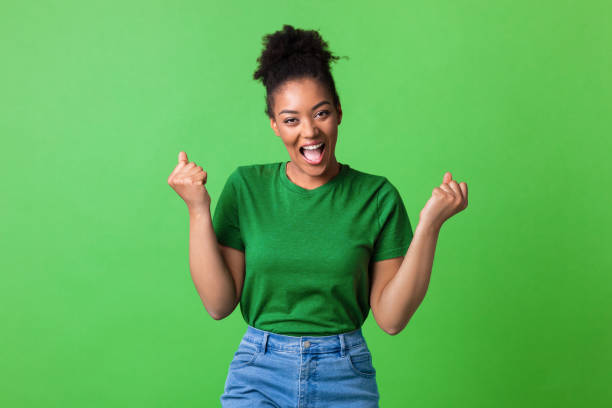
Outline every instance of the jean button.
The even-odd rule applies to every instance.
[[[310,346],[310,342],[308,341],[304,341],[303,345],[305,348],[309,348]]]

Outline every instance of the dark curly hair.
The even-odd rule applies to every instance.
[[[332,96],[334,105],[337,109],[340,101],[330,69],[330,63],[341,58],[334,55],[327,49],[328,45],[317,31],[297,29],[290,25],[284,24],[282,30],[263,36],[263,42],[264,48],[261,54],[257,59],[259,65],[253,76],[255,80],[261,80],[266,89],[266,107],[265,112],[270,118],[274,117],[272,96],[275,90],[287,80],[309,77],[319,80],[328,90]]]

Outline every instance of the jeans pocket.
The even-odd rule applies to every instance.
[[[345,358],[352,371],[361,376],[366,377],[372,377],[376,375],[376,371],[373,365],[371,353],[365,345],[353,348],[353,350],[349,349]]]
[[[230,369],[234,370],[251,365],[252,365],[260,354],[258,347],[258,345],[242,340],[237,350],[234,354],[234,356],[230,364]]]

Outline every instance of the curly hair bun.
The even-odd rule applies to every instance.
[[[252,77],[256,80],[261,80],[268,93],[267,101],[268,106],[266,113],[272,117],[270,108],[271,102],[270,96],[276,88],[284,82],[292,78],[309,77],[320,79],[336,100],[337,95],[329,64],[341,58],[333,55],[328,49],[328,45],[316,30],[295,29],[292,25],[284,24],[282,30],[263,36],[263,51],[257,59],[259,65]]]
[[[284,71],[289,70],[297,76],[301,74],[316,74],[320,70],[330,70],[330,62],[339,59],[328,50],[328,45],[317,31],[297,29],[290,25],[284,24],[282,30],[266,35],[263,40],[264,49],[261,55],[257,60],[260,64],[254,75],[254,79],[261,79],[266,86],[269,75],[276,76]]]

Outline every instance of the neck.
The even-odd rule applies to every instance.
[[[306,189],[314,189],[323,185],[339,174],[341,166],[334,158],[330,165],[326,168],[324,172],[319,175],[312,175],[302,170],[290,160],[286,166],[286,174],[290,181],[299,186]]]

